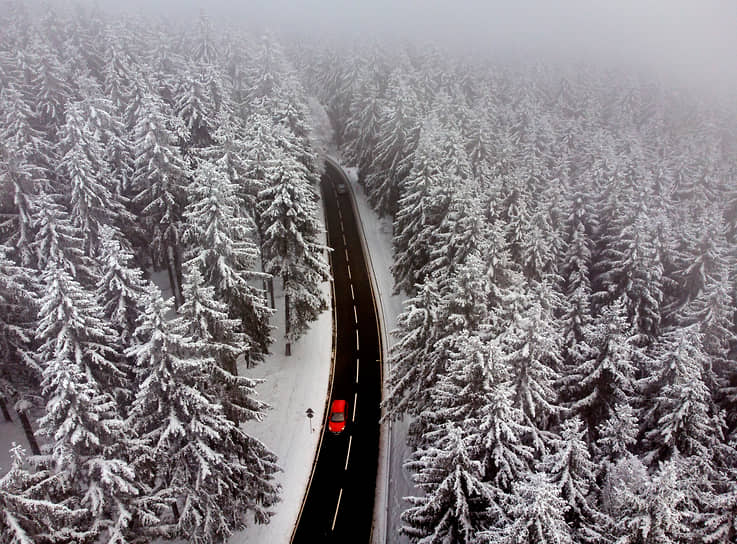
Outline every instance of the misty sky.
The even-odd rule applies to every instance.
[[[383,35],[425,40],[430,39],[479,51],[509,49],[535,55],[563,55],[570,58],[595,56],[636,64],[644,62],[661,66],[687,80],[717,81],[737,86],[737,0],[522,0],[505,2],[494,0],[213,0],[207,2],[161,0],[135,0],[140,5],[162,9],[196,13],[202,8],[216,19],[224,13],[231,23],[236,16],[251,22],[265,22],[273,28],[309,29],[319,35]]]

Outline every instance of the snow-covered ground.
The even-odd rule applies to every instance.
[[[399,534],[400,521],[399,516],[404,507],[402,497],[411,494],[412,482],[402,466],[409,453],[405,440],[408,424],[406,420],[382,426],[382,448],[377,486],[377,523],[374,533],[376,542],[390,544],[410,542],[407,538]],[[345,168],[350,178],[376,282],[377,293],[384,329],[384,361],[388,350],[394,340],[387,334],[395,328],[397,316],[402,312],[404,296],[393,295],[393,278],[390,271],[393,260],[392,249],[392,226],[389,218],[379,218],[369,205],[364,190],[357,182],[357,173],[355,168]],[[384,377],[386,380],[388,369],[385,365]],[[390,431],[387,437],[387,425]]]
[[[300,341],[292,345],[292,356],[284,356],[283,323],[283,310],[276,312],[272,319],[275,342],[266,361],[253,369],[239,368],[241,373],[250,377],[263,378],[266,382],[258,387],[260,398],[272,406],[263,422],[252,422],[247,426],[248,433],[262,440],[278,457],[283,471],[277,478],[282,487],[281,493],[282,501],[275,507],[275,514],[269,524],[252,526],[231,538],[230,544],[288,543],[298,515],[311,472],[326,407],[331,366],[332,324],[332,311],[324,312]],[[309,420],[306,416],[307,407],[314,410],[313,426],[314,432],[310,432]],[[278,309],[283,309],[283,297],[277,293],[276,304]],[[329,301],[329,287],[326,283],[324,289]]]

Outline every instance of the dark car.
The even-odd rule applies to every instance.
[[[347,194],[347,186],[343,183],[338,183],[336,187],[336,191],[338,195],[342,195]]]
[[[331,407],[328,427],[330,432],[338,434],[345,429],[346,421],[346,412],[347,404],[345,400],[334,400]]]

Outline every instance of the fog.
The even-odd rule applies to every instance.
[[[344,39],[365,38],[416,40],[422,44],[433,42],[476,54],[506,52],[522,53],[532,59],[549,57],[622,63],[670,74],[689,84],[737,87],[737,64],[734,60],[737,49],[737,2],[730,0],[702,0],[697,2],[685,0],[573,0],[557,2],[526,0],[517,2],[483,1],[420,0],[359,2],[342,0],[253,0],[237,1],[215,0],[205,3],[188,0],[176,2],[134,0],[127,3],[124,10],[154,12],[165,17],[195,15],[201,10],[216,20],[252,25],[266,25],[275,31]],[[110,2],[111,9],[121,9],[119,2]]]

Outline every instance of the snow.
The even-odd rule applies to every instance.
[[[409,421],[405,420],[382,425],[382,439],[376,501],[374,541],[392,544],[402,544],[409,543],[408,537],[399,534],[401,512],[406,506],[402,498],[416,493],[409,473],[404,470],[403,465],[405,459],[409,458],[411,451],[406,444],[406,439]],[[350,180],[369,253],[369,260],[372,266],[376,283],[376,289],[383,327],[384,349],[383,360],[387,361],[387,352],[394,340],[387,333],[395,329],[398,315],[403,311],[404,296],[393,294],[394,283],[390,268],[393,262],[392,241],[392,224],[389,218],[379,218],[369,205],[365,191],[357,182],[357,168],[345,168]],[[385,365],[384,377],[386,381],[388,369]],[[390,432],[386,433],[388,427]]]
[[[12,461],[10,450],[15,444],[21,445],[24,449],[26,454],[30,454],[30,448],[23,432],[21,424],[14,411],[12,404],[8,404],[8,409],[11,415],[12,421],[7,423],[0,414],[0,476],[5,474],[10,469]]]
[[[326,411],[331,368],[332,316],[330,311],[323,312],[302,338],[292,345],[292,356],[285,356],[283,306],[283,296],[276,281],[276,310],[272,318],[274,343],[266,360],[255,368],[239,368],[239,373],[266,381],[257,388],[259,398],[272,406],[263,421],[249,423],[246,428],[249,433],[263,441],[278,456],[283,472],[276,477],[281,486],[282,501],[277,505],[270,523],[265,525],[253,525],[231,537],[230,544],[254,544],[266,542],[289,542],[298,516],[310,476]],[[377,493],[374,538],[376,542],[404,543],[409,541],[398,534],[399,516],[403,508],[402,497],[411,494],[412,485],[409,476],[402,468],[403,461],[410,454],[405,442],[407,422],[382,425],[382,431],[391,426],[391,438],[382,434],[382,448]],[[356,184],[356,169],[347,169],[355,197],[376,279],[380,307],[383,317],[385,343],[390,340],[385,334],[396,326],[396,318],[402,310],[403,296],[392,295],[393,281],[390,271],[392,260],[391,237],[391,221],[379,218],[369,206],[362,188]],[[14,441],[29,449],[19,423],[1,422],[0,427],[0,475],[10,468],[9,450]],[[161,289],[164,297],[172,296],[166,270],[152,273],[151,278]],[[312,434],[306,412],[308,407],[315,411]],[[322,287],[328,300],[330,284],[324,283]],[[391,447],[391,455],[387,458],[386,451]]]
[[[283,296],[275,280],[275,301],[277,310],[272,317],[274,343],[266,360],[255,368],[239,367],[239,372],[246,376],[266,380],[257,389],[260,399],[272,406],[262,422],[250,422],[245,428],[253,436],[263,441],[278,457],[278,462],[284,471],[276,477],[281,486],[281,501],[274,509],[275,513],[268,525],[253,524],[245,530],[234,534],[230,540],[230,544],[288,543],[297,520],[310,476],[327,407],[332,353],[332,311],[323,312],[301,339],[291,346],[292,356],[285,356]],[[306,412],[308,407],[314,410],[312,434]],[[326,299],[330,300],[329,285],[326,281],[322,286]]]

